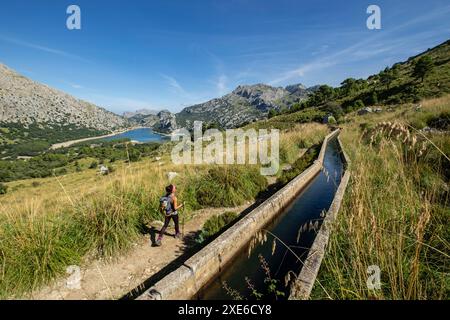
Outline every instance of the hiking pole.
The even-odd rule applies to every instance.
[[[186,204],[184,200],[183,202],[183,208],[182,223],[182,235],[184,238],[184,234],[185,218],[185,206]]]

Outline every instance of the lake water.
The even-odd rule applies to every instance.
[[[139,128],[135,129],[102,139],[102,140],[109,141],[126,138],[135,141],[142,143],[153,142],[164,142],[170,140],[170,137],[166,136],[156,133],[149,128]]]

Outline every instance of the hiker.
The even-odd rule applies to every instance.
[[[156,241],[156,245],[160,247],[162,238],[169,224],[171,219],[173,219],[175,226],[175,238],[180,239],[181,235],[179,228],[179,218],[177,210],[183,207],[183,204],[178,205],[177,198],[175,195],[176,189],[175,185],[172,184],[166,187],[166,195],[160,198],[160,211],[165,215],[165,219],[164,224]]]

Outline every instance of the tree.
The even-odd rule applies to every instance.
[[[356,88],[356,80],[353,78],[349,78],[345,80],[341,83],[341,88],[346,95],[351,94]]]
[[[268,117],[269,119],[274,117],[278,115],[278,112],[274,109],[270,109],[268,115]]]
[[[416,79],[420,79],[422,83],[423,81],[427,75],[429,75],[433,69],[434,65],[432,59],[428,56],[423,56],[416,62],[414,66],[413,75]]]
[[[389,89],[392,82],[395,78],[394,72],[392,70],[388,68],[385,69],[385,70],[380,73],[380,80],[382,84],[386,85],[386,88]]]
[[[341,105],[339,103],[332,101],[333,102],[328,102],[320,109],[323,111],[327,113],[327,114],[331,114],[337,119],[341,118],[344,114],[344,112]]]
[[[371,96],[369,100],[370,101],[369,105],[377,105],[378,103],[378,96],[376,92],[377,91],[373,91]]]
[[[331,87],[327,85],[323,85],[319,87],[319,89],[311,96],[310,101],[310,105],[313,106],[317,106],[322,104],[333,99],[334,95],[334,88]]]
[[[365,107],[365,106],[362,100],[359,99],[355,101],[354,105],[354,109],[361,109]]]

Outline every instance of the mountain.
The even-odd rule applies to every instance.
[[[300,84],[292,85],[285,88],[279,87],[274,87],[264,84],[257,84],[255,85],[245,85],[239,86],[232,92],[220,98],[213,99],[204,103],[199,104],[188,107],[176,114],[176,122],[178,127],[192,127],[193,121],[197,120],[216,124],[220,127],[225,128],[231,128],[239,126],[245,123],[256,121],[267,117],[270,110],[277,110],[288,109],[293,104],[304,100],[317,89],[317,87],[307,88]]]
[[[145,117],[146,116],[159,114],[158,113],[161,111],[157,110],[144,109],[140,109],[133,112],[125,112],[123,113],[123,117],[128,119],[135,118]]]
[[[87,102],[75,98],[67,94],[31,80],[0,64],[0,158],[5,159],[20,156],[32,156],[48,149],[51,144],[109,133],[117,129],[128,127],[130,123],[127,119]]]
[[[0,63],[0,123],[14,123],[28,125],[35,123],[54,125],[74,125],[78,127],[88,128],[103,131],[109,131],[126,126],[127,122],[125,119],[113,113],[89,103],[75,98],[67,94],[31,80],[19,74]]]
[[[279,87],[274,87],[264,84],[257,84],[253,85],[243,85],[239,86],[232,92],[220,98],[216,98],[203,103],[184,108],[181,112],[174,114],[166,110],[161,111],[157,114],[145,115],[136,115],[128,118],[136,124],[152,127],[154,130],[162,132],[170,132],[178,128],[185,127],[191,129],[194,121],[202,121],[210,125],[214,124],[219,127],[224,128],[232,128],[237,127],[243,124],[266,118],[270,110],[274,110],[278,111],[290,108],[293,104],[307,99],[311,94],[317,90],[318,86],[314,87],[308,88],[301,84],[290,85],[285,88]]]
[[[140,124],[147,127],[151,127],[158,132],[169,133],[176,129],[177,129],[176,115],[167,110],[162,110],[155,115],[151,115],[146,117],[141,120]]]

